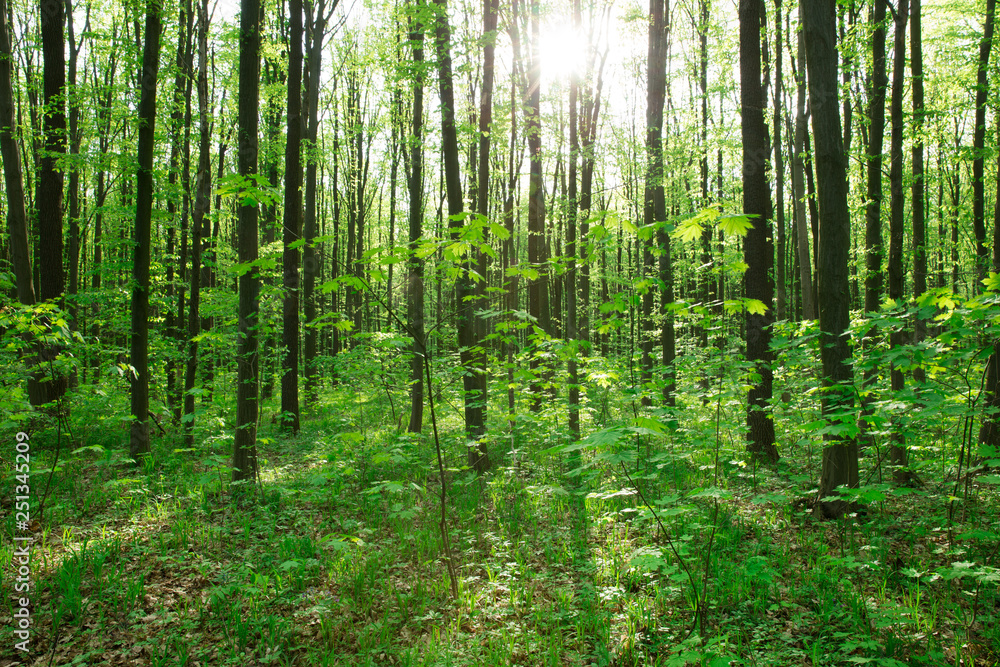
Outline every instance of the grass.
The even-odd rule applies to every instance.
[[[87,665],[678,665],[995,665],[1000,659],[997,496],[995,486],[972,479],[969,496],[953,494],[955,449],[943,425],[914,442],[924,486],[897,488],[879,481],[872,451],[863,460],[865,512],[836,522],[816,522],[802,500],[815,494],[820,444],[799,426],[814,419],[803,391],[775,408],[784,460],[772,469],[745,460],[740,434],[743,407],[737,391],[722,389],[687,406],[675,424],[652,412],[640,433],[597,430],[630,422],[627,398],[609,410],[606,390],[596,391],[587,426],[607,438],[582,450],[582,469],[570,471],[562,405],[555,401],[541,412],[519,414],[512,431],[501,418],[490,431],[494,470],[482,479],[455,465],[463,459],[457,397],[443,391],[442,427],[448,451],[449,527],[460,580],[459,596],[453,600],[443,559],[432,442],[401,432],[388,414],[405,404],[401,392],[364,394],[346,384],[324,394],[293,438],[265,419],[261,428],[262,484],[250,493],[230,487],[228,407],[207,406],[198,420],[199,447],[186,451],[174,429],[158,441],[153,458],[139,470],[124,464],[119,441],[96,416],[110,409],[83,388],[72,419],[78,446],[51,478],[44,523],[35,533],[32,664]],[[0,557],[5,582],[0,615],[10,618],[13,517],[8,511]],[[0,626],[0,664],[21,664],[8,622]],[[52,459],[54,448],[38,438],[39,455]],[[35,470],[33,490],[48,476]]]

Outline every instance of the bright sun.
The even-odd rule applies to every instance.
[[[575,73],[581,73],[584,68],[584,51],[586,36],[575,31],[571,23],[567,21],[551,21],[545,23],[541,31],[541,43],[539,52],[543,79],[550,81],[567,81]]]

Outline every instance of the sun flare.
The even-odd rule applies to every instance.
[[[542,76],[546,79],[552,81],[565,81],[575,74],[581,73],[584,68],[584,51],[586,40],[586,35],[576,31],[570,22],[566,21],[547,22],[542,31],[542,36],[539,54],[541,62]]]

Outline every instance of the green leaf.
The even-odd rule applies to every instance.
[[[731,214],[722,216],[718,220],[718,226],[721,231],[728,235],[740,237],[744,237],[753,225],[750,217],[756,217],[756,214],[749,215],[745,214]]]

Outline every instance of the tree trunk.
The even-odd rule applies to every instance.
[[[237,368],[237,424],[234,442],[233,481],[256,481],[258,473],[256,454],[256,429],[258,417],[258,361],[257,326],[259,307],[259,279],[255,271],[247,271],[239,276],[239,310]],[[238,124],[238,172],[242,178],[253,178],[257,173],[260,34],[260,0],[241,0],[240,33]],[[256,203],[244,200],[239,207],[239,238],[238,261],[244,265],[258,260],[258,208]]]
[[[187,353],[184,388],[184,410],[185,444],[190,447],[194,444],[195,397],[193,391],[195,387],[198,355],[198,338],[201,323],[200,312],[201,244],[202,238],[208,236],[207,221],[211,192],[210,127],[208,113],[208,71],[210,66],[207,47],[208,31],[208,0],[203,0],[199,8],[199,33],[198,37],[199,69],[197,87],[199,110],[199,156],[196,191],[192,219],[192,264],[187,329]]]
[[[976,292],[981,289],[981,280],[985,278],[988,264],[988,253],[986,245],[985,214],[985,188],[984,177],[986,114],[989,89],[988,78],[989,62],[993,40],[996,0],[987,0],[984,32],[980,43],[979,58],[977,74],[975,122],[973,141],[973,173],[972,177],[973,195],[973,223],[976,246]]]
[[[10,248],[18,301],[25,305],[34,305],[35,295],[28,241],[28,230],[20,153],[17,140],[12,81],[12,58],[8,55],[0,57],[0,156],[3,160],[5,189],[7,204],[7,224],[10,241]],[[8,24],[8,0],[0,0],[0,53],[12,54],[10,28]],[[32,389],[29,394],[36,393]]]
[[[283,273],[282,343],[284,350],[281,385],[281,420],[284,427],[295,433],[299,432],[300,422],[298,391],[299,359],[299,250],[294,244],[301,238],[302,210],[302,193],[301,142],[303,125],[301,114],[302,92],[301,88],[303,33],[302,0],[289,0],[289,60],[287,98],[287,132],[285,152],[285,174],[282,265]]]
[[[927,264],[924,159],[924,142],[923,138],[924,118],[924,82],[922,48],[921,9],[921,0],[911,0],[911,24],[910,29],[913,124],[912,169],[912,182],[911,189],[913,229],[913,264],[914,297],[919,299],[927,290]],[[926,336],[927,322],[918,314],[915,321],[914,343],[919,344]],[[925,380],[924,368],[914,368],[913,379],[922,384]]]
[[[822,405],[823,416],[835,423],[853,417],[851,352],[848,339],[849,315],[849,288],[848,257],[850,249],[850,214],[848,206],[847,160],[843,150],[839,106],[837,98],[838,83],[834,1],[818,1],[801,4],[810,88],[810,101],[815,147],[820,218],[819,310],[824,394]],[[841,485],[851,488],[858,487],[858,445],[853,438],[828,434],[822,456],[822,468],[817,509],[825,517],[840,517],[848,508],[847,502],[826,500]]]
[[[38,242],[34,268],[39,274],[37,296],[42,301],[63,299],[64,281],[62,224],[63,206],[63,174],[59,162],[66,150],[65,77],[64,31],[65,21],[65,4],[60,0],[40,0],[41,19],[40,26],[43,57],[43,96],[42,133],[44,149],[38,158],[36,203],[38,219]],[[67,379],[60,375],[29,385],[29,394],[32,404],[36,406],[56,400],[63,395],[67,387]],[[47,376],[49,371],[45,364],[55,359],[58,349],[50,344],[39,348],[37,377]]]
[[[428,352],[424,323],[424,260],[416,253],[421,238],[424,208],[423,185],[423,105],[424,83],[424,28],[418,15],[410,16],[410,39],[412,51],[413,71],[412,132],[409,147],[410,151],[408,181],[409,205],[409,230],[408,239],[410,246],[407,264],[407,321],[413,341],[411,348],[410,369],[410,392],[411,406],[408,432],[417,433],[421,432],[424,406],[423,361]]]
[[[317,396],[319,375],[317,365],[317,339],[318,331],[314,325],[316,317],[315,281],[320,268],[322,254],[315,249],[317,207],[316,203],[317,183],[317,167],[319,156],[317,143],[318,123],[319,88],[321,79],[322,51],[328,17],[325,0],[310,4],[309,16],[308,71],[306,95],[306,130],[305,134],[306,172],[305,206],[303,232],[306,243],[303,249],[303,291],[305,324],[303,356],[307,401],[315,403]],[[333,0],[330,11],[336,7],[338,0]]]
[[[744,277],[744,291],[746,298],[762,302],[766,309],[764,313],[746,312],[746,340],[747,358],[755,367],[754,373],[759,379],[751,384],[748,396],[747,419],[750,452],[773,463],[778,460],[773,421],[766,410],[772,394],[773,374],[771,367],[772,355],[770,351],[771,327],[774,321],[774,286],[772,274],[774,255],[771,228],[773,212],[767,173],[767,159],[770,153],[770,141],[763,113],[766,102],[761,76],[761,44],[762,20],[767,16],[763,0],[741,0],[739,6],[742,140],[743,146],[743,179],[744,213],[750,215],[752,225],[744,240],[744,255],[747,268]]]
[[[791,168],[793,195],[795,200],[794,211],[794,222],[796,230],[796,249],[799,268],[799,279],[802,308],[802,319],[807,320],[815,320],[817,316],[815,304],[812,276],[812,267],[806,206],[805,167],[804,160],[808,122],[806,114],[806,47],[804,37],[800,31],[798,42],[798,70],[796,71],[796,59],[792,57],[793,73],[797,81],[797,94],[794,145]]]
[[[890,160],[890,218],[888,276],[888,286],[889,298],[902,306],[904,289],[903,249],[904,233],[903,143],[904,122],[902,105],[905,82],[906,36],[906,24],[909,12],[908,0],[899,0],[895,21],[894,56],[892,89],[890,105],[891,131]],[[898,484],[906,480],[905,467],[908,461],[903,435],[896,430],[892,435],[889,447],[889,460],[896,468],[894,476]],[[891,390],[897,393],[904,389],[904,377],[902,371],[896,364],[892,364],[890,372]],[[890,350],[905,344],[905,334],[899,326],[890,331]]]
[[[466,439],[469,444],[468,458],[471,466],[481,473],[489,468],[489,459],[484,439],[487,397],[483,391],[483,375],[482,358],[474,349],[482,345],[476,336],[475,310],[478,306],[470,273],[476,266],[476,251],[470,249],[468,256],[461,263],[459,274],[456,280],[456,320],[460,358],[463,369],[464,409]],[[442,117],[442,152],[448,211],[448,228],[453,239],[459,239],[462,234],[464,206],[463,202],[455,110],[450,42],[451,37],[446,0],[434,0],[436,25],[435,29]]]
[[[138,123],[136,210],[132,277],[134,282],[131,298],[131,351],[130,359],[134,372],[131,383],[131,402],[132,420],[130,432],[130,456],[140,461],[150,453],[149,430],[149,364],[148,351],[151,225],[153,192],[153,162],[155,131],[156,99],[161,27],[159,0],[148,0],[146,12]]]

